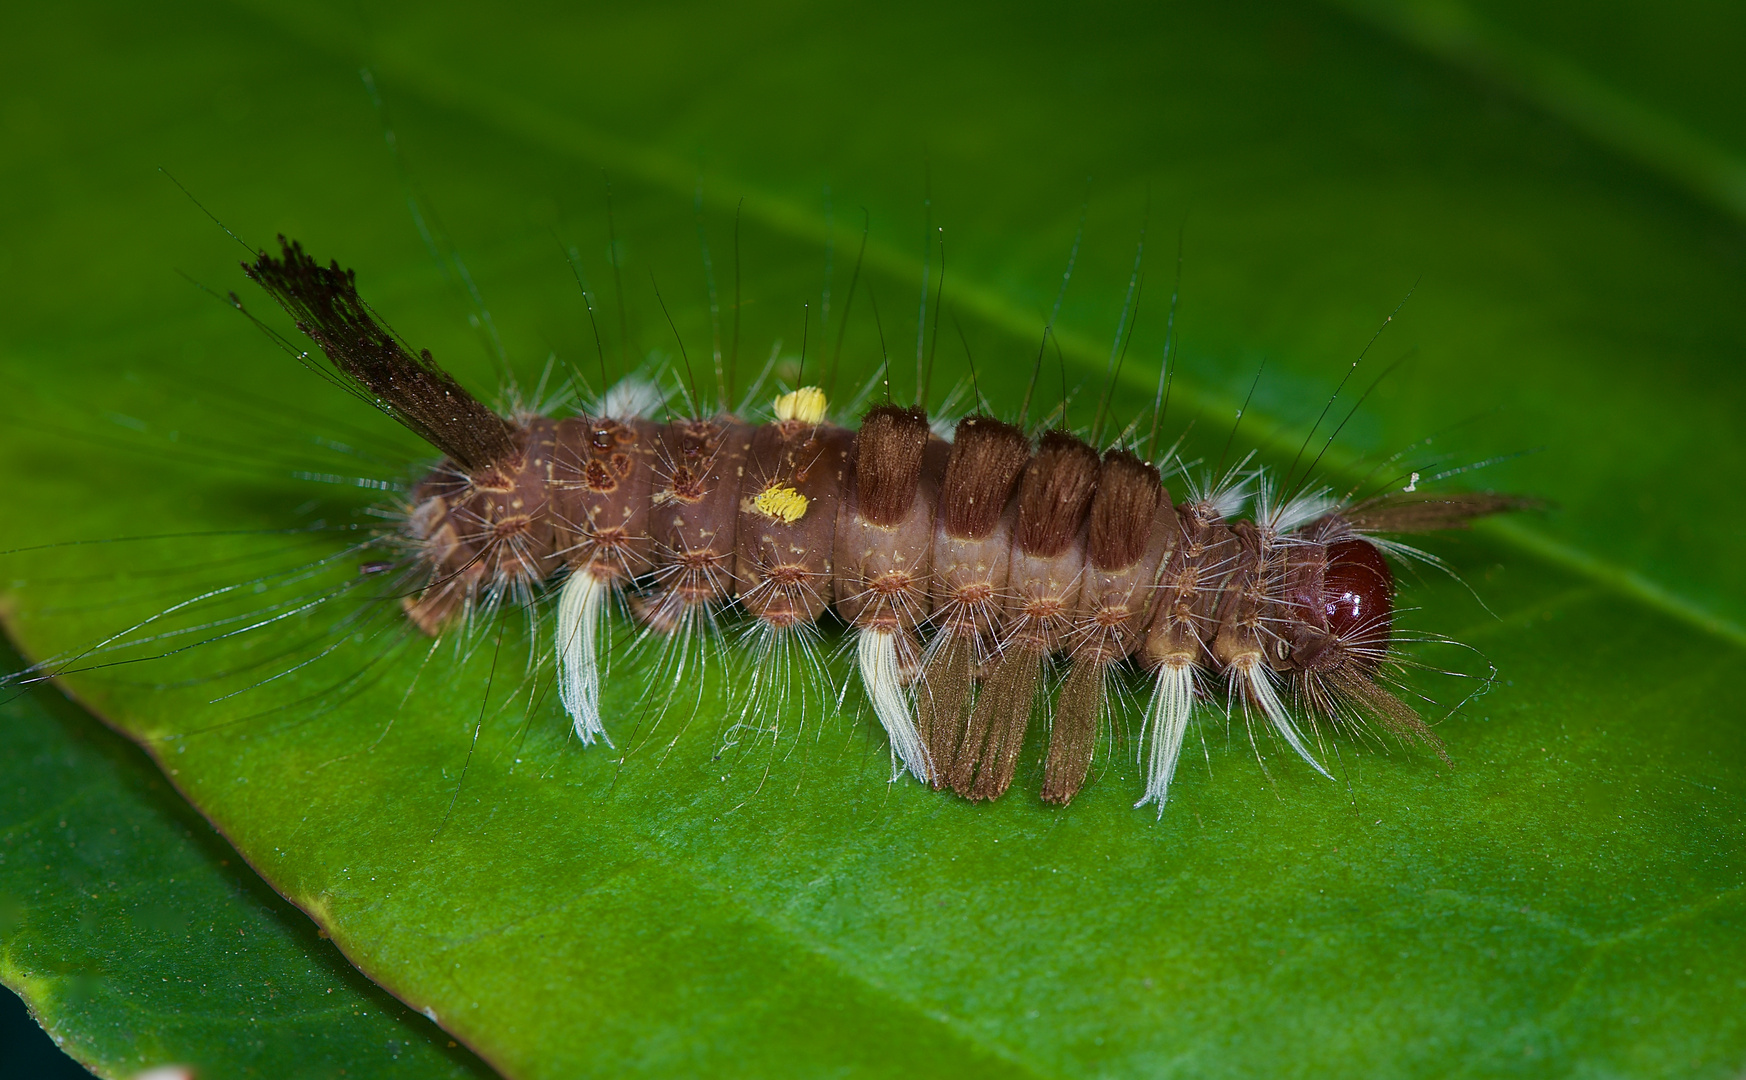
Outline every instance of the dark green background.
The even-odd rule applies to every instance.
[[[1212,8],[563,8],[68,5],[13,15],[0,162],[5,545],[355,519],[371,496],[297,478],[310,470],[398,476],[415,445],[313,379],[183,278],[238,289],[237,249],[157,171],[161,165],[251,243],[284,231],[357,267],[373,303],[480,389],[496,382],[463,295],[426,253],[358,68],[369,65],[387,97],[408,177],[473,271],[524,383],[553,355],[589,370],[594,342],[554,237],[577,246],[583,273],[611,305],[603,181],[611,180],[631,347],[674,351],[647,280],[656,273],[695,361],[710,342],[694,198],[724,291],[734,211],[743,205],[744,356],[755,366],[829,278],[840,306],[865,209],[871,240],[844,370],[863,378],[879,355],[865,297],[878,296],[902,394],[912,377],[925,184],[949,249],[948,298],[976,352],[984,395],[1011,409],[1082,212],[1086,236],[1060,322],[1070,385],[1091,385],[1106,358],[1141,221],[1149,221],[1147,291],[1116,413],[1141,413],[1156,372],[1177,232],[1184,243],[1180,423],[1198,415],[1188,452],[1216,459],[1231,413],[1266,360],[1239,441],[1284,464],[1351,357],[1410,289],[1374,359],[1410,358],[1348,426],[1329,464],[1336,479],[1419,439],[1458,463],[1534,450],[1462,480],[1545,495],[1554,509],[1432,544],[1485,602],[1437,575],[1406,583],[1411,622],[1482,649],[1500,681],[1441,727],[1457,769],[1409,754],[1343,750],[1337,786],[1273,754],[1264,780],[1241,731],[1209,720],[1162,824],[1130,809],[1138,778],[1120,755],[1064,814],[1033,805],[1034,777],[993,808],[881,784],[882,737],[795,707],[764,786],[762,758],[713,763],[715,724],[694,723],[664,764],[576,751],[549,701],[492,714],[452,821],[439,831],[478,713],[490,652],[443,666],[414,706],[395,712],[418,657],[400,649],[372,690],[329,709],[314,671],[216,707],[205,676],[255,659],[250,640],[187,655],[149,673],[98,672],[68,680],[75,693],[169,764],[172,780],[275,888],[311,914],[360,968],[512,1075],[643,1072],[1735,1075],[1746,1061],[1742,951],[1741,499],[1746,189],[1740,17],[1725,8],[1361,4]],[[147,1059],[201,1061],[209,1074],[462,1071],[481,1067],[347,966],[300,915],[248,876],[145,762],[81,714],[39,694],[8,705],[0,972],[75,1055],[114,1076]],[[90,640],[236,570],[308,559],[320,542],[235,537],[8,555],[8,625],[33,656]],[[247,956],[199,941],[200,920],[264,938]],[[639,701],[637,659],[608,691],[622,731]],[[103,842],[108,820],[163,829],[159,841]],[[938,388],[965,372],[948,329]],[[388,465],[333,452],[334,440],[377,448]],[[258,1026],[261,993],[281,1022]]]

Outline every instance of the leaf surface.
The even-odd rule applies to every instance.
[[[1087,13],[777,7],[739,18],[702,6],[604,12],[210,7],[151,15],[96,4],[28,26],[6,196],[37,213],[9,227],[5,286],[29,302],[0,334],[14,417],[4,433],[12,545],[188,532],[202,536],[55,548],[9,556],[9,624],[32,657],[65,657],[66,686],[143,743],[191,801],[364,971],[509,1074],[1337,1074],[1732,1075],[1746,1058],[1741,680],[1746,565],[1725,557],[1742,527],[1742,236],[1728,208],[1359,18],[1299,7]],[[744,652],[676,685],[621,621],[605,701],[619,753],[574,745],[515,617],[429,651],[383,602],[304,604],[325,589],[365,594],[349,544],[382,488],[416,477],[419,448],[170,272],[239,291],[238,249],[153,170],[160,163],[250,244],[283,232],[353,267],[376,309],[477,388],[497,386],[490,335],[499,333],[526,401],[549,355],[591,377],[656,353],[708,387],[718,335],[729,358],[738,264],[741,389],[769,357],[796,364],[806,302],[810,365],[827,363],[866,221],[867,255],[844,342],[839,402],[877,370],[883,336],[899,397],[913,389],[924,232],[945,227],[948,314],[938,340],[935,400],[968,375],[1002,412],[1017,408],[1082,217],[1084,233],[1038,398],[1089,424],[1142,223],[1148,240],[1141,314],[1114,401],[1119,424],[1149,409],[1182,231],[1182,356],[1168,438],[1193,419],[1187,456],[1218,462],[1235,409],[1254,391],[1235,443],[1286,469],[1335,382],[1402,296],[1413,293],[1365,365],[1412,358],[1371,393],[1321,467],[1347,485],[1405,446],[1448,467],[1507,457],[1463,481],[1546,496],[1554,510],[1428,544],[1473,590],[1435,574],[1404,581],[1409,623],[1479,649],[1499,675],[1418,683],[1454,711],[1438,728],[1456,762],[1341,744],[1331,784],[1209,708],[1161,822],[1138,810],[1128,705],[1092,785],[1066,812],[1038,805],[1034,759],[1000,803],[977,807],[886,780],[886,748],[858,696],[744,706],[753,670]],[[405,210],[410,191],[432,236],[465,256],[468,278],[437,268]],[[136,650],[79,651],[205,590],[223,590],[139,627]],[[398,160],[355,74],[366,63],[384,94]],[[602,356],[561,247],[596,297]],[[1484,676],[1488,663],[1426,648],[1423,659]],[[489,303],[472,328],[468,279]]]
[[[130,1076],[155,1065],[182,1064],[208,1076],[491,1076],[491,1070],[353,968],[307,919],[251,872],[243,861],[169,786],[160,771],[132,746],[45,686],[0,704],[0,759],[6,762],[6,783],[0,792],[0,979],[27,998],[36,1017],[62,1047],[102,1076]],[[21,666],[17,655],[8,653],[8,669]]]

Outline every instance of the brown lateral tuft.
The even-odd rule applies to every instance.
[[[1055,430],[1044,433],[1036,454],[1027,467],[1021,480],[1016,540],[1020,551],[1032,557],[1053,558],[1066,550],[1080,530],[1096,489],[1099,471],[1097,453],[1092,447],[1065,431]]]
[[[1061,691],[1056,714],[1050,730],[1042,796],[1043,801],[1066,806],[1084,785],[1094,753],[1098,721],[1104,698],[1105,664],[1093,659],[1075,659]]]
[[[929,660],[917,688],[917,729],[935,766],[935,789],[945,786],[946,775],[958,753],[965,725],[965,710],[968,703],[973,680],[972,666],[973,654],[971,639],[961,634],[951,634]]]
[[[914,502],[930,431],[926,414],[922,409],[883,405],[872,409],[866,416],[857,435],[854,453],[859,514],[868,522],[886,528],[895,527],[908,515]]]
[[[940,506],[947,535],[962,539],[983,539],[993,531],[1030,456],[1030,443],[1021,429],[984,416],[969,416],[959,423],[942,485]]]
[[[1165,497],[1158,470],[1126,450],[1112,449],[1104,455],[1090,512],[1088,535],[1088,556],[1092,566],[1098,570],[1111,571],[1123,569],[1138,561],[1147,551],[1158,503]]]
[[[1018,646],[1008,649],[998,661],[978,695],[972,711],[970,723],[950,776],[952,787],[960,796],[981,802],[999,798],[1011,784],[1040,683],[1044,656],[1038,648]]]
[[[1414,710],[1389,691],[1378,685],[1361,672],[1343,668],[1321,675],[1335,693],[1379,721],[1392,733],[1405,740],[1425,742],[1446,764],[1453,765],[1442,742]]]

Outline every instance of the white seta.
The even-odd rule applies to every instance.
[[[1169,786],[1174,776],[1194,703],[1195,670],[1191,663],[1165,663],[1157,672],[1155,687],[1147,707],[1142,736],[1142,756],[1146,777],[1144,794],[1134,807],[1155,803],[1162,818]]]
[[[1249,698],[1257,704],[1281,737],[1308,763],[1323,776],[1331,780],[1332,776],[1309,751],[1283,703],[1279,700],[1269,673],[1257,656],[1243,658],[1232,670],[1233,685],[1247,688]]]
[[[893,764],[892,781],[898,780],[905,768],[921,783],[930,783],[935,776],[930,757],[916,727],[912,707],[903,686],[898,659],[896,634],[888,631],[860,630],[857,634],[857,653],[862,681],[877,716],[889,737]]]
[[[559,695],[572,720],[576,734],[584,745],[591,745],[597,736],[609,746],[613,745],[605,732],[599,706],[600,676],[598,646],[601,614],[611,587],[585,568],[572,573],[566,580],[559,599],[555,640]]]

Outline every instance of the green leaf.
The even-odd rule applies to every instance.
[[[512,1076],[646,1073],[1734,1074],[1746,1058],[1741,684],[1746,565],[1728,558],[1742,527],[1742,236],[1737,211],[1645,141],[1623,147],[1547,98],[1443,67],[1411,21],[1288,7],[1100,12],[672,8],[509,15],[495,9],[218,7],[150,13],[96,4],[24,15],[9,104],[8,229],[0,282],[23,302],[0,330],[8,545],[198,533],[8,555],[8,625],[84,702],[138,739],[266,880],[315,919],[360,969]],[[1014,409],[1084,210],[1084,234],[1041,400],[1082,384],[1069,419],[1087,424],[1142,223],[1149,222],[1144,307],[1116,399],[1123,422],[1149,408],[1181,227],[1183,359],[1170,434],[1196,415],[1188,454],[1217,461],[1235,408],[1256,387],[1236,440],[1286,468],[1334,383],[1403,294],[1414,293],[1366,364],[1413,357],[1370,396],[1324,464],[1340,480],[1427,436],[1455,464],[1532,450],[1463,480],[1547,496],[1554,510],[1430,544],[1482,598],[1435,574],[1404,582],[1411,623],[1482,650],[1498,680],[1424,679],[1448,707],[1490,685],[1439,726],[1456,768],[1418,754],[1342,747],[1333,785],[1212,713],[1161,822],[1139,810],[1131,743],[1116,743],[1088,791],[1063,812],[1036,803],[1034,767],[999,804],[974,806],[886,779],[885,744],[858,699],[761,707],[724,751],[751,670],[741,650],[654,723],[651,650],[618,653],[606,692],[618,753],[571,742],[516,617],[429,652],[387,603],[294,604],[322,589],[370,590],[344,549],[373,493],[322,476],[407,480],[420,449],[170,272],[240,291],[239,250],[153,169],[161,164],[251,245],[282,231],[347,264],[394,327],[482,388],[497,380],[462,286],[435,267],[405,209],[408,189],[469,266],[526,389],[551,354],[589,374],[600,361],[559,244],[575,244],[612,365],[678,349],[648,281],[656,276],[698,380],[715,379],[702,233],[725,321],[740,265],[742,374],[798,349],[802,304],[830,295],[839,321],[864,219],[870,236],[837,398],[877,369],[876,296],[898,395],[913,387],[925,191],[947,240],[947,292],[989,400]],[[1717,147],[1735,143],[1687,98],[1649,102]],[[138,629],[138,647],[78,651],[205,589],[227,589]],[[1590,67],[1584,77],[1629,101],[1662,83]],[[367,63],[385,94],[399,166],[355,72]],[[949,323],[936,388],[968,374]],[[148,663],[142,657],[248,626],[261,611],[285,617]],[[613,282],[603,172],[622,266]]]
[[[159,770],[133,747],[45,686],[0,703],[0,760],[5,761],[0,816],[0,979],[27,998],[37,1018],[67,1051],[103,1076],[130,1076],[152,1066],[181,1062],[208,1076],[489,1076],[490,1070],[353,968],[306,919],[249,870],[242,860],[168,785]],[[8,670],[20,665],[16,654],[6,652]]]

